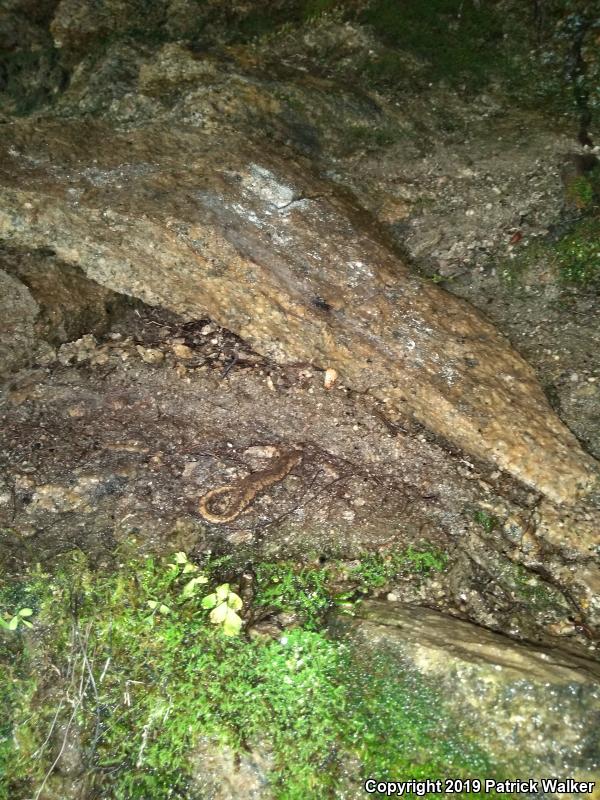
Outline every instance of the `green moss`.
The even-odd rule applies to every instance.
[[[326,13],[333,10],[336,6],[340,5],[339,0],[304,0],[302,15],[305,20],[317,18]]]
[[[583,209],[588,208],[592,205],[594,198],[594,184],[587,175],[582,175],[577,177],[569,184],[567,191],[568,195],[578,207]]]
[[[356,715],[354,723],[370,718],[370,724],[366,728],[354,730],[361,760],[367,774],[385,780],[398,780],[398,776],[421,780],[449,775],[447,766],[455,760],[459,748],[461,752],[460,759],[469,764],[471,775],[489,774],[490,764],[474,744],[451,729],[452,720],[430,705],[433,698],[430,690],[418,675],[410,671],[399,672],[397,658],[383,650],[374,659],[372,652],[368,653],[369,664],[359,656],[349,665],[350,703]],[[439,797],[436,792],[427,797]]]
[[[199,595],[185,598],[182,589],[194,573],[153,560],[126,562],[115,575],[92,573],[82,557],[70,558],[54,576],[34,574],[16,591],[37,599],[33,633],[15,638],[0,660],[4,673],[0,678],[0,695],[5,713],[0,732],[0,763],[5,775],[1,798],[33,796],[53,761],[57,726],[67,724],[75,703],[91,790],[110,800],[185,798],[193,791],[193,749],[207,742],[226,744],[238,752],[260,741],[272,752],[271,789],[278,800],[330,797],[343,779],[342,764],[358,759],[362,776],[413,778],[490,773],[490,767],[482,753],[458,732],[435,694],[415,676],[404,672],[390,656],[366,663],[349,642],[331,639],[313,627],[327,595],[321,578],[313,570],[293,574],[289,568],[269,566],[258,571],[258,602],[273,605],[299,604],[307,612],[305,624],[265,643],[225,637],[208,619]],[[407,558],[418,572],[442,565],[438,558],[415,550]],[[150,615],[149,602],[159,600],[165,609]]]
[[[64,81],[64,72],[60,65],[58,52],[50,40],[45,46],[18,49],[13,52],[3,53],[0,58],[0,92],[14,103],[14,113],[18,116],[24,116],[49,103],[60,89]]]
[[[473,513],[473,518],[478,524],[482,526],[487,534],[491,534],[499,525],[499,521],[497,517],[488,513],[482,509],[478,509]]]
[[[304,568],[299,569],[289,562],[260,564],[257,570],[257,594],[255,598],[255,604],[260,607],[268,607],[278,612],[292,613],[297,615],[307,629],[315,630],[322,626],[324,613],[331,607],[332,600],[328,585],[328,574],[326,570]]]
[[[397,577],[408,574],[424,576],[433,571],[440,572],[444,570],[447,563],[447,555],[433,546],[424,546],[421,550],[409,547],[405,550],[385,555],[375,554],[366,554],[350,572],[350,580],[358,578],[360,591],[366,593],[381,588]]]
[[[565,283],[583,285],[600,284],[600,215],[594,215],[579,222],[572,231],[560,240],[553,248],[560,279]]]
[[[502,17],[488,4],[478,4],[456,0],[409,0],[399,3],[394,0],[374,0],[361,15],[361,21],[371,26],[379,37],[392,48],[413,54],[427,65],[424,77],[428,80],[446,80],[452,84],[466,80],[472,87],[481,86],[492,78],[502,62],[499,46],[503,37]],[[373,63],[371,75],[387,82],[402,78],[405,68],[399,55],[392,51]]]
[[[515,595],[534,611],[542,612],[559,609],[564,613],[568,608],[564,598],[559,592],[546,584],[536,575],[521,565],[506,562],[504,578],[510,585]]]
[[[501,271],[504,279],[509,285],[518,286],[531,268],[540,263],[551,265],[555,271],[558,281],[566,286],[578,286],[583,287],[600,285],[600,216],[593,207],[590,212],[581,218],[571,226],[570,230],[557,240],[536,241],[521,250],[514,259],[504,264]]]

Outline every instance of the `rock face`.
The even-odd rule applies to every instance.
[[[57,262],[51,252],[31,252],[1,251],[0,257],[0,376],[7,377],[19,368],[33,363],[47,365],[55,360],[54,347],[77,338],[83,332],[103,333],[112,315],[126,304],[127,299],[89,280],[75,267]]]
[[[466,303],[411,275],[377,228],[347,196],[312,173],[309,164],[263,141],[251,143],[234,134],[218,137],[189,128],[166,128],[159,125],[118,133],[101,122],[20,121],[4,126],[0,157],[0,235],[15,246],[53,248],[62,260],[80,266],[88,277],[109,288],[176,311],[189,320],[208,315],[252,344],[258,351],[280,362],[309,362],[321,368],[336,368],[342,381],[357,392],[368,392],[392,407],[409,410],[424,426],[476,456],[489,460],[557,502],[569,502],[592,486],[597,467],[551,410],[531,368],[481,316]]]
[[[600,779],[600,752],[596,735],[600,718],[599,664],[563,654],[556,650],[547,651],[514,642],[501,635],[427,609],[369,600],[357,609],[357,618],[351,621],[342,617],[333,627],[338,632],[345,631],[369,660],[383,651],[397,659],[399,668],[417,672],[440,692],[443,703],[464,730],[474,733],[493,761],[501,764],[513,777],[525,774],[533,778],[568,776],[596,782]]]
[[[5,377],[12,371],[19,368],[26,360],[35,340],[34,324],[38,313],[38,306],[28,289],[14,277],[0,270],[0,377]]]

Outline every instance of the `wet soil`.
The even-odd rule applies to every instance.
[[[239,568],[262,561],[291,560],[314,565],[355,565],[366,553],[385,555],[410,546],[436,548],[449,554],[449,566],[443,574],[401,578],[378,593],[442,609],[516,636],[561,646],[594,655],[595,643],[570,620],[575,612],[568,597],[511,562],[500,530],[485,532],[477,518],[478,508],[499,508],[525,519],[532,513],[538,498],[509,477],[452,451],[411,420],[390,415],[384,406],[337,383],[326,390],[323,372],[305,365],[278,366],[252,352],[237,338],[208,320],[186,323],[170,313],[131,302],[114,313],[109,330],[98,338],[88,335],[60,346],[52,363],[23,369],[7,383],[1,401],[2,490],[0,555],[4,568],[15,576],[34,563],[52,563],[58,555],[76,547],[86,552],[97,566],[109,565],[133,550],[142,554],[184,550],[195,558],[229,553]],[[244,514],[228,524],[210,524],[199,514],[198,499],[208,491],[269,467],[275,454],[301,447],[303,460],[290,474],[258,496]],[[527,592],[529,579],[539,591]]]

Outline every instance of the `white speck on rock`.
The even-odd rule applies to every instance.
[[[295,200],[297,195],[293,188],[285,184],[279,182],[276,177],[272,172],[265,168],[255,164],[251,164],[249,170],[250,174],[244,179],[244,187],[256,195],[266,202],[280,209],[287,206]]]

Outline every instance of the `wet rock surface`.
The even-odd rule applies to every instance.
[[[214,741],[202,741],[191,758],[196,765],[196,772],[192,784],[192,789],[208,800],[234,800],[246,798],[253,800],[268,800],[274,796],[269,786],[269,775],[272,765],[268,748],[258,743],[251,747],[240,757],[229,747],[225,747]]]
[[[12,276],[4,272],[0,272],[1,309],[2,321],[0,329],[0,375],[4,377],[27,361],[35,340],[34,325],[39,309],[33,297],[26,287]]]
[[[353,620],[339,618],[334,625],[335,633],[345,632],[367,660],[385,652],[397,660],[398,668],[415,670],[434,685],[463,730],[477,730],[477,736],[489,752],[500,755],[502,761],[517,772],[525,770],[534,779],[568,773],[584,781],[597,781],[600,771],[597,731],[600,712],[600,694],[597,665],[511,641],[505,637],[426,609],[369,601],[359,607]]]
[[[271,150],[266,141],[251,147],[236,137],[213,139],[182,128],[177,131],[151,127],[116,136],[104,125],[47,123],[41,131],[39,123],[9,125],[2,155],[2,233],[10,242],[31,247],[52,247],[66,261],[80,266],[88,276],[111,289],[168,307],[190,319],[208,315],[280,362],[299,362],[335,368],[351,389],[370,393],[399,411],[403,406],[431,430],[478,457],[488,459],[556,501],[570,501],[595,484],[597,467],[551,410],[530,368],[488,323],[464,303],[411,275],[374,228],[361,220],[361,210],[311,173],[308,164]]]

